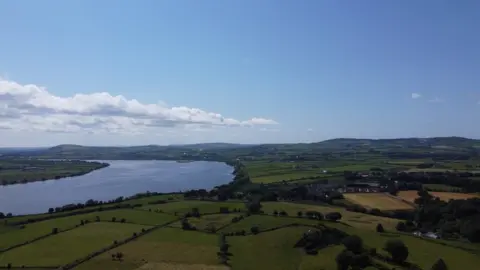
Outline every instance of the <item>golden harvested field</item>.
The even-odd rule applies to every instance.
[[[382,210],[395,210],[412,209],[413,207],[407,203],[393,197],[384,193],[347,193],[343,194],[346,199],[354,203],[371,209],[376,208]]]
[[[476,198],[480,197],[479,196],[475,194],[457,193],[449,192],[429,192],[432,196],[437,197],[444,201],[448,201],[452,199],[458,200],[459,199],[466,199],[478,197]],[[407,201],[414,202],[414,201],[418,196],[417,191],[400,191],[397,196]]]

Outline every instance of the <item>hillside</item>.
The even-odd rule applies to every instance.
[[[480,151],[480,140],[457,137],[436,137],[432,138],[410,138],[388,139],[366,139],[342,138],[313,143],[248,145],[220,143],[212,143],[188,145],[176,145],[164,146],[156,145],[113,147],[70,145],[59,145],[51,148],[10,152],[4,156],[49,158],[114,160],[115,159],[154,159],[175,160],[180,159],[224,161],[240,157],[248,159],[254,157],[282,159],[287,159],[298,156],[309,159],[311,158],[318,159],[318,156],[334,153],[345,155],[355,154],[360,156],[363,154],[374,155],[392,158],[434,158],[463,159],[473,156],[478,156]]]

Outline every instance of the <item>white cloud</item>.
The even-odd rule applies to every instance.
[[[440,103],[444,102],[444,100],[439,98],[440,97],[435,97],[435,98],[428,100],[428,102],[435,103]]]
[[[264,125],[274,125],[279,123],[273,120],[259,117],[254,117],[248,120],[239,120],[225,117],[220,114],[205,111],[197,108],[179,107],[167,107],[165,103],[145,104],[133,99],[128,99],[122,95],[114,96],[106,92],[87,94],[79,94],[69,97],[59,97],[48,92],[46,88],[31,84],[25,85],[0,78],[0,129],[27,130],[36,130],[49,132],[68,133],[72,132],[134,134],[143,132],[153,128],[194,127],[202,130],[216,126],[233,127]]]
[[[422,95],[418,93],[412,93],[411,96],[412,99],[418,99],[422,97]]]
[[[313,132],[313,129],[311,128],[309,128],[308,127],[307,132]]]

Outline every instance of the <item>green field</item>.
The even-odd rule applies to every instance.
[[[211,215],[204,215],[199,218],[192,217],[188,218],[188,222],[199,230],[205,231],[213,229],[217,230],[226,225],[230,224],[232,219],[236,217],[240,216],[240,214],[215,214]],[[181,228],[182,221],[179,221],[171,225],[172,227]]]
[[[169,222],[177,219],[174,216],[160,213],[151,213],[146,211],[125,209],[120,209],[118,210],[104,211],[72,216],[48,220],[24,225],[24,229],[20,229],[17,227],[6,227],[10,230],[8,233],[0,234],[0,249],[2,249],[31,240],[44,235],[51,233],[53,228],[57,228],[61,231],[62,230],[69,229],[79,225],[81,220],[85,220],[94,221],[98,215],[101,221],[111,221],[114,216],[116,218],[116,222],[120,223],[121,219],[125,219],[127,223],[134,223],[142,225],[157,225]]]
[[[56,266],[69,263],[86,255],[94,251],[112,244],[114,240],[121,240],[131,236],[135,232],[140,232],[142,228],[147,228],[149,227],[139,225],[114,223],[106,223],[100,222],[98,223],[92,223],[64,233],[60,233],[30,244],[4,253],[0,255],[0,265],[5,265],[9,263],[15,266],[19,266],[23,265],[30,266]]]
[[[283,226],[295,223],[301,224],[314,225],[318,224],[319,222],[315,220],[311,220],[306,218],[302,219],[283,217],[268,216],[258,215],[254,215],[247,217],[240,221],[222,229],[220,232],[225,233],[235,232],[239,231],[244,230],[248,233],[250,233],[250,229],[255,226],[259,228],[260,231],[262,231],[281,226]]]
[[[86,263],[81,265],[75,269],[84,270],[94,270],[113,269],[132,270],[137,268],[147,262],[163,262],[193,264],[199,264],[214,265],[218,264],[218,260],[216,256],[218,249],[218,235],[208,234],[192,231],[184,231],[180,229],[170,228],[162,228],[122,246],[101,255]],[[122,252],[125,258],[123,262],[116,261],[112,261],[111,255],[117,252]]]
[[[172,224],[173,228],[165,227],[154,230],[112,250],[103,253],[89,261],[81,264],[75,269],[96,270],[110,269],[135,270],[142,266],[146,269],[214,269],[220,264],[217,257],[219,238],[219,234],[245,230],[248,236],[227,236],[227,242],[230,246],[229,263],[233,269],[257,269],[312,270],[319,269],[336,270],[335,256],[344,248],[340,246],[332,246],[321,249],[317,255],[306,255],[303,249],[293,247],[303,234],[313,225],[320,229],[324,226],[338,229],[347,233],[361,236],[367,248],[375,247],[380,254],[387,255],[382,249],[388,239],[401,239],[410,250],[408,261],[428,270],[438,258],[443,258],[451,269],[474,270],[476,265],[480,264],[480,247],[471,244],[441,240],[426,240],[397,232],[393,229],[398,220],[345,211],[341,208],[328,206],[281,202],[263,202],[262,210],[271,215],[274,210],[287,212],[290,217],[279,217],[267,215],[251,215],[235,223],[231,223],[232,218],[244,213],[202,215],[200,218],[188,218],[189,222],[197,227],[198,231],[186,231],[181,229],[178,222]],[[170,214],[174,212],[185,213],[196,207],[202,212],[218,212],[220,207],[229,206],[233,209],[242,207],[244,203],[232,202],[181,201],[157,205],[165,213],[136,209],[122,209],[61,218],[30,224],[24,230],[4,226],[0,233],[0,243],[28,240],[40,233],[50,233],[52,227],[65,228],[76,225],[82,219],[95,219],[97,215],[102,220],[109,220],[113,217],[117,217],[117,222],[93,222],[0,254],[0,265],[11,263],[15,266],[57,266],[69,263],[94,251],[108,246],[115,240],[122,240],[152,225],[163,224],[181,217]],[[334,211],[340,212],[343,216],[340,222],[319,221],[296,217],[298,211],[317,211],[325,214]],[[215,234],[203,232],[212,225],[218,228],[228,225]],[[388,232],[384,233],[375,233],[375,226],[381,222]],[[256,235],[249,234],[252,226],[258,226],[261,232]],[[122,261],[112,259],[112,255],[120,251],[123,255]],[[261,231],[294,224],[299,225],[265,232]],[[118,222],[123,217],[129,222],[147,225],[125,224]],[[396,266],[386,264],[390,269]]]
[[[326,214],[330,212],[338,212],[342,214],[341,222],[348,224],[352,226],[370,230],[375,230],[378,223],[381,223],[385,229],[390,230],[395,230],[395,227],[399,220],[390,218],[375,216],[361,213],[353,212],[348,211],[341,207],[327,206],[304,204],[297,203],[279,202],[266,202],[261,204],[263,205],[262,210],[270,214],[275,210],[280,211],[285,211],[290,216],[296,216],[300,210],[304,215],[306,211],[317,211],[321,213]]]
[[[227,207],[231,210],[236,209],[245,210],[245,204],[242,202],[215,202],[195,200],[196,201],[183,201],[164,204],[154,205],[146,205],[141,208],[147,210],[156,211],[160,211],[171,214],[184,214],[188,212],[192,211],[193,208],[198,208],[200,213],[200,214],[209,213],[218,213],[221,206],[222,207]]]
[[[97,162],[75,161],[66,161],[68,160],[60,161],[40,160],[22,159],[0,159],[0,184],[5,185],[31,182],[38,181],[43,181],[51,179],[58,179],[67,177],[83,175],[92,171],[106,167],[108,165]]]

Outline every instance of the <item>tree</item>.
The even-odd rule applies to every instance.
[[[48,211],[49,214],[52,214],[54,212],[54,208],[49,208]]]
[[[327,213],[325,216],[325,217],[327,220],[336,221],[340,220],[342,217],[342,215],[338,212],[330,212],[332,213]]]
[[[116,258],[121,261],[124,256],[125,255],[121,252],[117,252],[116,254]]]
[[[440,258],[432,267],[431,270],[448,270],[448,268],[446,264],[443,259]]]
[[[112,260],[115,260],[116,258],[116,254],[111,254]]]
[[[280,217],[281,216],[288,216],[288,213],[286,211],[282,210],[279,212]]]
[[[116,222],[116,217],[112,217],[111,221],[114,222]]]
[[[402,241],[398,240],[388,240],[385,245],[385,250],[391,254],[392,260],[398,263],[402,263],[408,258],[409,254],[408,248],[405,245]]]
[[[2,212],[0,212],[0,219],[1,219],[5,218],[5,214]]]
[[[52,234],[57,234],[58,232],[58,228],[53,228],[52,230]]]
[[[377,223],[376,230],[377,232],[382,233],[385,231],[383,226],[380,222],[378,225]]]
[[[347,250],[343,250],[343,251],[339,253],[336,257],[337,269],[340,270],[348,270],[353,261],[353,253]]]
[[[278,215],[278,211],[276,210],[274,210],[273,213],[274,216],[277,216]]]
[[[347,250],[353,252],[351,253],[357,254],[361,253],[363,249],[363,241],[359,236],[355,235],[351,235],[343,239],[342,243],[346,248]]]
[[[258,234],[259,233],[259,229],[258,226],[252,226],[254,227],[250,227],[252,228],[250,229],[252,234]]]
[[[7,213],[6,216],[8,218],[13,216],[12,213]]]
[[[406,227],[405,223],[400,221],[396,226],[397,231],[403,232],[406,231]]]
[[[247,203],[247,208],[250,214],[251,213],[256,213],[260,212],[260,211],[262,207],[261,203],[257,201],[253,202],[254,201]]]
[[[297,213],[297,217],[302,217],[303,215],[302,211],[298,211]]]

